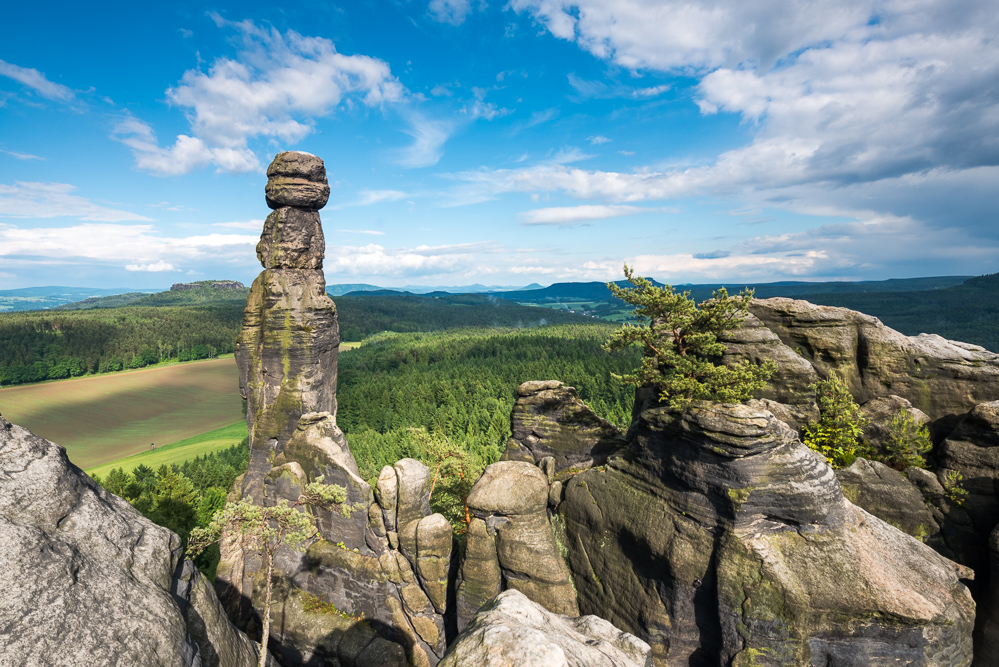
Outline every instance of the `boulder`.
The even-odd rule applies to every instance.
[[[554,613],[578,615],[574,590],[547,512],[549,488],[545,474],[536,466],[522,461],[503,461],[488,466],[467,497],[466,504],[474,518],[469,529],[466,560],[462,567],[462,579],[457,595],[459,630],[464,627],[478,608],[500,589],[514,589],[522,592],[535,602]]]
[[[655,665],[721,664],[797,665],[816,664],[845,666],[879,664],[963,665],[971,662],[974,603],[962,580],[972,573],[848,501],[827,462],[801,444],[793,431],[768,412],[748,406],[697,402],[681,414],[663,405],[647,407],[631,429],[629,448],[602,468],[579,473],[567,482],[558,511],[564,523],[568,558],[582,613],[596,613],[651,644]]]
[[[256,248],[258,260],[266,268],[320,269],[324,258],[325,244],[320,217],[317,211],[288,207],[283,207],[274,211],[266,218],[260,241]]]
[[[211,588],[190,562],[183,559],[181,541],[176,534],[149,521],[124,500],[107,492],[68,460],[64,449],[0,418],[0,541],[4,545],[0,576],[0,663],[6,666],[50,665],[167,666],[256,666],[259,647],[230,624]]]
[[[578,396],[575,389],[556,381],[532,381],[521,384],[517,389],[518,397],[512,412],[512,434],[502,460],[526,461],[536,465],[549,456],[553,459],[555,474],[585,469],[603,463],[609,454],[623,446],[624,438],[619,429],[594,413]]]
[[[286,151],[276,155],[267,170],[268,180],[265,190],[267,205],[273,209],[289,206],[317,210],[323,208],[327,202],[330,192],[323,161],[315,155],[296,151]]]
[[[885,452],[886,447],[890,440],[890,426],[894,418],[901,412],[907,412],[916,423],[923,426],[928,425],[931,421],[930,417],[917,408],[914,408],[909,400],[895,395],[873,398],[861,406],[861,414],[867,420],[862,437],[865,444],[876,452]]]
[[[902,531],[934,547],[943,539],[940,533],[940,527],[926,503],[922,494],[903,474],[879,462],[858,458],[851,466],[835,471],[846,499]]]
[[[454,643],[441,663],[441,667],[590,667],[651,667],[650,647],[638,638],[619,630],[598,616],[568,617],[551,613],[517,590],[508,590],[497,597],[478,612]]]

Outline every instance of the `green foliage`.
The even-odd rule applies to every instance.
[[[944,476],[942,484],[949,500],[958,506],[964,506],[968,493],[962,484],[963,476],[959,471],[949,469],[944,471]]]
[[[188,547],[188,552],[197,555],[226,538],[239,541],[241,549],[258,552],[265,561],[266,590],[264,599],[262,635],[258,667],[265,667],[267,655],[266,645],[269,639],[272,596],[272,579],[275,553],[283,545],[299,551],[306,542],[316,537],[318,533],[311,515],[299,508],[315,506],[349,515],[353,510],[345,501],[347,493],[344,487],[337,485],[325,485],[321,476],[306,487],[294,504],[282,498],[275,506],[261,507],[248,498],[227,504],[214,515],[208,525],[192,530]]]
[[[407,457],[425,460],[426,454],[409,429],[416,428],[446,438],[450,444],[466,452],[476,466],[498,461],[510,434],[510,414],[516,398],[516,386],[531,379],[557,379],[575,387],[584,401],[611,422],[626,427],[630,422],[634,390],[615,381],[612,375],[633,368],[640,359],[636,350],[608,353],[600,348],[614,325],[596,323],[581,325],[509,330],[496,329],[378,335],[357,349],[339,357],[337,424],[344,430],[364,478],[373,481],[383,466]]]
[[[605,346],[609,350],[624,349],[638,343],[643,349],[642,363],[634,373],[621,376],[624,381],[640,386],[651,384],[659,389],[661,399],[677,409],[683,409],[693,400],[702,399],[726,402],[737,402],[750,398],[753,392],[762,388],[777,367],[771,360],[760,366],[744,361],[733,367],[721,366],[714,361],[724,353],[725,345],[717,340],[719,334],[738,327],[744,320],[753,295],[750,290],[730,298],[725,288],[715,291],[713,299],[697,304],[689,298],[689,292],[678,293],[668,284],[658,287],[645,278],[638,276],[625,264],[625,276],[634,287],[625,288],[613,283],[606,284],[612,295],[633,306],[638,325],[627,323],[610,337]]]
[[[234,350],[235,338],[242,320],[242,305],[237,302],[210,305],[165,308],[132,306],[119,308],[72,311],[38,311],[0,314],[0,384],[19,384],[137,368],[168,360],[186,361],[216,357]]]
[[[422,452],[419,459],[429,467],[431,472],[430,502],[432,510],[443,515],[451,525],[454,533],[462,543],[470,520],[466,500],[472,487],[485,468],[486,462],[440,434],[432,434],[423,429],[409,429]]]
[[[924,456],[933,448],[928,429],[917,421],[913,413],[908,410],[900,409],[897,414],[893,415],[888,428],[888,436],[884,453],[873,454],[873,457],[898,470],[903,470],[908,467],[927,468]]]
[[[299,590],[298,593],[302,599],[303,611],[310,613],[339,616],[344,619],[360,621],[364,620],[364,614],[362,611],[358,616],[354,616],[338,609],[335,605],[319,597],[304,591]]]
[[[829,464],[835,468],[849,466],[856,459],[858,442],[866,422],[860,412],[859,406],[854,400],[845,384],[837,376],[832,376],[828,379],[813,383],[809,388],[815,391],[820,413],[820,421],[806,424],[804,443],[811,449],[824,456]]]

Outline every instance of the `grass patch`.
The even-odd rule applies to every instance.
[[[355,342],[346,342],[342,341],[339,345],[339,351],[347,351],[356,349],[362,345],[362,342],[359,341]]]
[[[242,404],[238,391],[238,369],[231,358],[200,361],[98,376],[0,389],[0,412],[6,419],[65,447],[69,458],[81,468],[89,469],[149,450],[150,443],[173,443],[235,424],[243,419]]]
[[[245,420],[234,424],[160,447],[120,459],[85,470],[90,476],[97,475],[103,478],[113,469],[121,467],[129,473],[142,463],[155,470],[162,465],[180,464],[190,459],[239,444],[248,435]]]

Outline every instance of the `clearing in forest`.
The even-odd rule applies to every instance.
[[[0,413],[6,419],[65,447],[71,461],[82,468],[90,468],[150,449],[150,443],[165,445],[231,425],[243,419],[241,401],[238,390],[238,370],[232,358],[194,362],[69,380],[0,389]]]

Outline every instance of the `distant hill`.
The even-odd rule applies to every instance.
[[[366,284],[336,284],[332,285],[327,285],[326,292],[333,297],[340,296],[353,292],[362,292],[383,290],[383,288],[374,285]]]
[[[850,282],[837,281],[823,282],[799,282],[789,281],[754,284],[732,283],[720,284],[682,284],[673,286],[679,291],[690,291],[693,299],[700,301],[711,297],[713,291],[725,285],[731,294],[747,287],[755,289],[755,296],[759,298],[778,296],[796,297],[805,294],[920,291],[946,288],[959,285],[971,276],[944,276],[921,278]],[[583,301],[608,301],[612,298],[604,282],[571,282],[554,284],[545,288],[504,292],[502,297],[519,302],[544,303]],[[626,280],[615,281],[619,286],[629,286]],[[659,286],[663,284],[652,279],[653,284]]]
[[[127,293],[133,293],[148,294],[159,290],[136,290],[132,288],[98,288],[80,287],[48,286],[46,287],[35,287],[0,291],[0,312],[35,310],[48,309],[83,300]]]
[[[968,279],[961,284],[944,288],[902,292],[853,292],[800,294],[794,297],[822,305],[845,307],[878,317],[886,325],[908,335],[923,333],[935,333],[947,338],[980,345],[992,351],[999,352],[999,274],[991,274]]]

